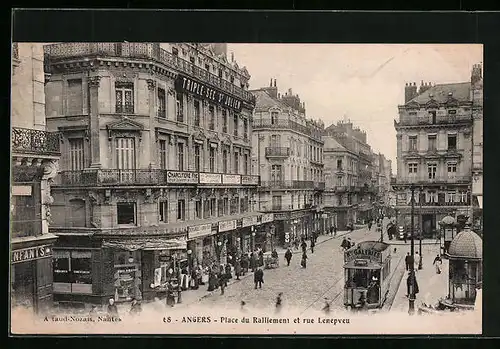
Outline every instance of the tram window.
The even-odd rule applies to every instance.
[[[369,280],[369,270],[367,269],[349,269],[348,278],[349,278],[347,282],[349,287],[361,288],[365,288],[368,286]]]

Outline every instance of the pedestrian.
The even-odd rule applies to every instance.
[[[337,234],[337,227],[335,224],[333,228],[334,234],[335,237]]]
[[[133,298],[131,303],[131,307],[129,312],[132,316],[139,315],[142,311],[142,307],[140,303],[140,302],[137,301],[136,298]]]
[[[262,288],[262,283],[264,282],[263,278],[264,274],[262,269],[258,267],[254,274],[254,279],[255,289],[257,289],[257,287]]]
[[[417,281],[414,272],[413,274],[411,270],[408,274],[407,283],[407,297],[414,296],[419,293],[419,289]],[[413,290],[413,294],[411,293],[412,291],[412,285],[414,286]]]
[[[295,251],[296,250],[300,249],[299,248],[299,246],[298,239],[295,239],[293,243]]]
[[[252,252],[250,258],[250,267],[252,270],[252,272],[255,272],[257,267],[257,258],[255,252]]]
[[[322,309],[322,310],[325,314],[326,315],[330,314],[330,304],[327,298],[325,298],[325,304],[323,308]]]
[[[330,235],[333,235],[334,229],[332,225],[330,228]]]
[[[225,267],[225,271],[226,279],[228,280],[232,279],[232,271],[231,264],[227,263]]]
[[[241,270],[241,262],[239,258],[237,258],[235,262],[235,272],[236,280],[240,280]]]
[[[246,312],[246,309],[244,307],[246,304],[246,302],[242,300],[240,303],[240,309],[242,312]]]
[[[287,266],[291,265],[290,264],[290,262],[292,257],[292,253],[290,249],[289,247],[285,253],[285,259],[287,262]]]
[[[271,257],[275,259],[278,259],[279,257],[277,252],[276,249],[273,249],[272,254],[271,252]]]
[[[315,253],[314,252],[315,243],[313,239],[311,242],[311,247],[310,245],[311,251],[311,253]]]
[[[227,275],[222,269],[218,276],[218,279],[219,285],[221,289],[221,295],[224,295],[225,288],[227,285]]]
[[[276,312],[280,312],[280,311],[282,307],[282,297],[283,293],[281,292],[280,292],[277,297],[276,300],[275,309],[276,307]]]
[[[307,245],[306,241],[304,240],[302,240],[301,246],[303,254],[304,253],[306,253]]]
[[[406,245],[407,241],[408,235],[406,231],[405,231],[403,235],[403,240]]]
[[[174,307],[175,302],[174,289],[174,288],[171,282],[168,282],[166,286],[166,305],[172,307]]]
[[[368,223],[368,227],[369,231],[371,231],[372,223],[371,219]]]
[[[441,268],[442,260],[440,255],[438,253],[433,262],[433,266],[434,264],[436,268],[436,273],[439,274],[441,273]]]
[[[409,269],[410,271],[410,267],[413,262],[412,257],[411,257],[409,252],[408,252],[405,258],[405,263],[407,272]]]
[[[113,316],[118,317],[118,310],[116,305],[115,302],[114,298],[110,298],[108,301],[107,312],[109,316]]]
[[[259,262],[258,266],[261,267],[264,265],[264,254],[262,249],[260,249],[258,253],[258,264]]]
[[[341,243],[341,248],[344,248],[342,249],[347,250],[349,245],[348,240],[347,241],[346,237],[344,237]]]
[[[418,252],[415,252],[414,263],[414,269],[416,272],[419,268],[420,263],[421,259],[421,257]]]
[[[301,267],[303,267],[305,269],[307,265],[307,262],[306,261],[308,257],[307,256],[305,252],[304,252],[302,256],[301,263]]]

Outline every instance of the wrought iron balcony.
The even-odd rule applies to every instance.
[[[290,156],[290,148],[288,147],[266,147],[265,150],[265,156],[268,157],[283,157],[285,158]]]
[[[431,116],[426,116],[422,117],[410,115],[408,116],[401,116],[400,121],[394,120],[394,127],[403,126],[421,126],[426,125],[431,126],[437,124],[468,124],[472,123],[471,113],[467,114],[463,114],[449,115],[440,115],[436,116],[435,123]]]
[[[433,179],[429,179],[426,177],[414,177],[398,178],[395,182],[391,182],[391,185],[396,185],[400,184],[407,185],[413,184],[418,185],[431,185],[435,184],[458,183],[470,183],[472,179],[470,175],[463,176],[443,177],[437,177]]]
[[[314,187],[314,183],[313,181],[291,180],[283,180],[279,181],[275,180],[270,180],[272,181],[261,181],[261,188],[270,189],[313,189]]]
[[[59,132],[49,132],[41,130],[14,127],[12,130],[12,139],[11,137],[12,151],[15,153],[26,153],[40,155],[49,155],[60,156],[60,149]]]
[[[318,140],[322,141],[321,133],[317,132],[317,128],[300,124],[294,121],[285,119],[272,119],[254,119],[252,123],[253,129],[263,129],[267,128],[274,129],[286,129],[296,131],[310,136]]]
[[[225,80],[214,74],[210,73],[206,70],[167,51],[161,48],[159,43],[60,43],[44,46],[44,54],[53,62],[71,59],[92,56],[115,57],[121,57],[152,60],[176,70],[199,79],[211,85],[235,96],[251,104],[255,105],[255,98],[250,92],[243,89],[230,82]]]
[[[116,185],[157,185],[166,184],[166,170],[150,169],[152,170],[132,170],[110,169],[97,169],[94,170],[63,171],[60,175],[60,184],[69,186]]]

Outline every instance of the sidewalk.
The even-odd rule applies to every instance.
[[[419,292],[416,296],[415,307],[416,310],[421,303],[431,304],[433,305],[437,303],[439,299],[445,296],[448,292],[448,275],[449,271],[448,266],[448,260],[444,258],[441,267],[441,274],[437,274],[435,267],[432,263],[435,257],[439,252],[439,245],[426,245],[422,253],[424,257],[423,260],[423,269],[416,271],[416,276],[419,288]],[[406,282],[407,278],[407,272],[405,272],[402,279],[390,310],[393,311],[398,311],[407,312],[409,304],[408,299],[406,296],[407,290],[407,286]]]
[[[390,240],[386,240],[384,237],[384,242],[385,242],[391,245],[406,245],[409,247],[411,243],[410,241],[412,240],[408,239],[406,243],[402,240],[394,240],[396,239]],[[438,247],[440,243],[439,240],[431,239],[422,239],[422,245],[438,245]],[[414,242],[415,246],[418,246],[420,242],[417,238]]]
[[[204,285],[200,285],[200,288],[196,290],[189,290],[181,292],[181,303],[177,303],[173,308],[177,308],[190,305],[199,301],[215,293],[220,293],[220,289],[216,289],[213,291],[207,291],[208,284]],[[147,302],[142,302],[142,308],[143,310],[151,311],[164,312],[166,308],[166,299],[162,298]],[[317,246],[323,243],[349,234],[349,231],[338,231],[336,236],[330,235],[322,235],[318,236],[316,246]],[[123,314],[128,312],[130,308],[130,303],[124,303],[122,304],[117,304],[119,314]],[[228,281],[228,287],[235,283],[241,282],[234,277]],[[281,248],[276,248],[279,255],[284,255],[287,249]],[[254,274],[250,271],[244,275],[239,277],[242,280],[253,275]],[[295,251],[292,250],[293,253],[301,253],[300,249]],[[353,231],[359,230],[358,228]]]

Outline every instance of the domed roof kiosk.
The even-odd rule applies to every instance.
[[[440,238],[440,250],[445,256],[448,251],[450,245],[457,232],[457,228],[458,228],[456,220],[451,216],[445,216],[442,220],[438,222],[441,231]]]
[[[473,308],[476,298],[477,288],[479,288],[482,282],[482,260],[483,254],[481,237],[470,229],[470,225],[468,223],[464,230],[457,234],[449,246],[447,254],[449,261],[449,293],[445,302],[455,308]]]

